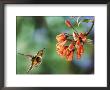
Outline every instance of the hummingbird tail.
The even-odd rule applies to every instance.
[[[31,72],[29,71],[32,70],[33,66],[32,64],[27,72],[27,73]]]

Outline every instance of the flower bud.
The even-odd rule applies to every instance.
[[[65,20],[65,23],[69,28],[72,27],[71,22],[69,20]]]

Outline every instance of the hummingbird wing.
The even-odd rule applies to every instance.
[[[32,64],[27,72],[27,73],[31,72],[29,71],[32,70],[33,66]]]
[[[30,67],[28,71],[26,72],[28,72],[33,69],[33,68],[37,63],[38,62],[34,59],[33,59]]]
[[[26,72],[28,72],[34,68],[32,67],[35,67],[39,65],[40,61],[40,57],[36,57],[38,58],[35,57],[33,58],[32,58],[31,62],[32,60],[32,62],[30,67],[28,71]]]
[[[30,58],[34,57],[31,55],[27,55],[20,53],[17,54],[22,55]]]

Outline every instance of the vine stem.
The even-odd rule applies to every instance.
[[[87,36],[90,32],[91,32],[94,25],[94,20],[93,23],[91,27],[88,32],[87,31],[85,35]]]
[[[76,33],[78,33],[76,29],[72,26],[72,29],[75,30]]]

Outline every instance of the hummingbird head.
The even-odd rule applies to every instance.
[[[42,57],[44,53],[45,48],[41,49],[43,50],[38,51],[37,55]]]

